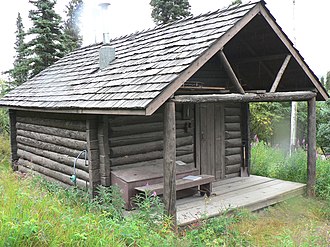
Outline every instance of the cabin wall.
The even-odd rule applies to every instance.
[[[34,171],[35,173],[43,176],[50,181],[59,183],[66,187],[74,184],[70,179],[73,174],[73,168],[74,160],[81,151],[87,149],[86,126],[86,121],[85,117],[80,115],[52,114],[32,112],[27,112],[17,111],[16,116],[16,125],[17,159],[18,170],[24,172]],[[76,164],[77,186],[84,189],[89,185],[89,171],[88,160],[86,164],[83,156],[82,159],[78,159]]]
[[[109,153],[111,169],[116,169],[124,167],[131,167],[158,164],[162,163],[163,153],[163,108],[161,108],[151,116],[109,116]],[[177,160],[190,164],[194,164],[194,113],[193,106],[178,104],[176,106],[176,141],[177,147],[176,151],[177,155]]]
[[[232,103],[230,104],[228,103],[224,105],[224,108],[225,142],[225,178],[229,178],[236,177],[240,176],[240,169],[242,165],[242,142],[241,119],[241,103],[235,103],[237,104]]]

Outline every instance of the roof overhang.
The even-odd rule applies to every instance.
[[[229,30],[216,41],[214,42],[212,46],[208,49],[198,58],[185,70],[175,79],[172,82],[160,95],[147,106],[146,113],[147,115],[151,115],[154,112],[178,90],[188,79],[208,61],[217,53],[222,49],[223,49],[224,45],[228,42],[246,25],[260,12],[262,5],[259,3],[254,7],[240,20]]]
[[[13,110],[27,111],[34,112],[42,112],[53,113],[72,114],[76,114],[97,115],[139,115],[141,116],[146,115],[146,111],[143,109],[91,109],[71,108],[62,108],[64,109],[58,108],[54,109],[50,108],[37,108],[17,107],[8,107],[8,109]]]

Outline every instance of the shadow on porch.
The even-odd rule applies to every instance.
[[[211,217],[216,216],[225,211],[236,208],[246,208],[253,211],[272,205],[298,195],[305,193],[306,184],[304,184],[257,176],[252,176],[248,177],[238,177],[230,179],[214,182],[212,194],[209,198],[195,196],[177,200],[177,224],[180,226],[191,223],[203,217]]]

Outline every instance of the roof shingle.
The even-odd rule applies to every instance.
[[[258,3],[254,2],[248,4],[235,6],[182,20],[141,32],[111,40],[111,45],[116,49],[116,59],[105,69],[99,70],[99,50],[102,44],[97,44],[81,48],[71,53],[58,61],[27,82],[13,90],[0,100],[0,105],[10,107],[68,109],[144,109],[181,73],[188,68],[190,64],[208,49],[211,45],[231,28]]]

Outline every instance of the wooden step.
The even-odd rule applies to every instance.
[[[176,190],[178,191],[186,189],[195,187],[200,186],[200,190],[202,195],[205,193],[209,196],[210,196],[212,189],[212,183],[215,179],[215,177],[211,175],[198,175],[195,177],[200,177],[199,179],[195,180],[187,179],[183,178],[179,179],[176,180]],[[158,183],[154,184],[137,187],[134,188],[139,192],[154,192],[158,195],[162,195],[163,193],[163,183]]]

